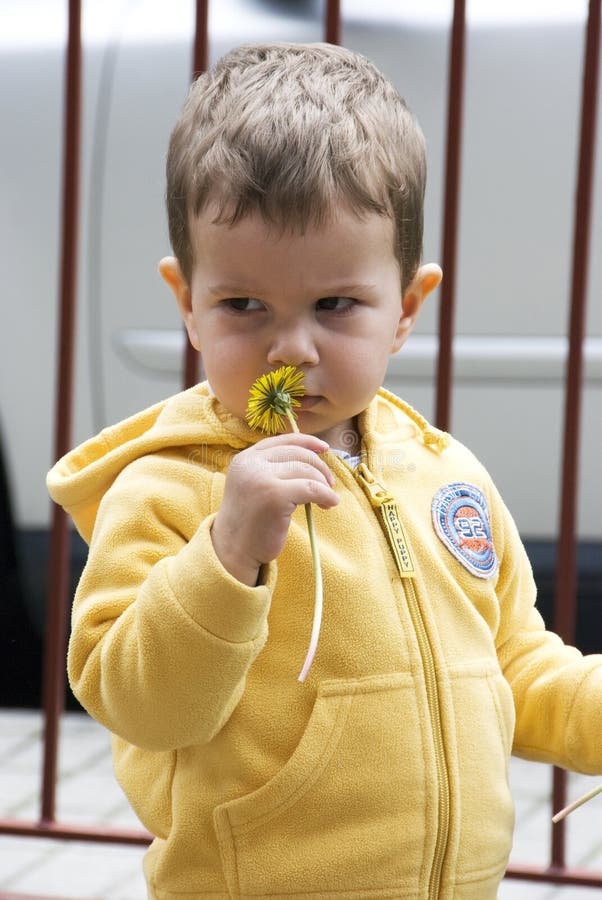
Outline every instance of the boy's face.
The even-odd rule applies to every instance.
[[[382,383],[390,354],[399,349],[411,330],[424,297],[439,283],[441,273],[437,266],[422,266],[402,300],[399,264],[393,252],[393,222],[374,213],[359,219],[345,208],[321,229],[310,228],[304,233],[282,234],[272,229],[259,214],[251,214],[233,226],[214,224],[215,210],[208,208],[193,221],[191,232],[194,266],[189,286],[175,258],[162,259],[159,270],[174,291],[192,343],[201,353],[208,380],[219,401],[233,414],[244,419],[250,387],[259,376],[283,365],[294,365],[303,371],[306,392],[298,413],[299,430],[322,437],[336,448],[354,447],[355,417],[367,406]]]

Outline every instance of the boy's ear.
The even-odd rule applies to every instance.
[[[402,299],[402,311],[399,321],[391,353],[400,349],[413,329],[424,301],[429,294],[438,287],[442,279],[442,270],[436,263],[422,265],[417,271],[409,286],[408,286]]]
[[[200,342],[193,315],[191,290],[187,280],[176,257],[171,256],[161,259],[158,268],[162,277],[173,292],[175,297],[191,343],[198,352],[200,349]]]

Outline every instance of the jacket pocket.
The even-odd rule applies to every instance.
[[[506,866],[511,846],[514,818],[514,809],[508,781],[508,766],[514,726],[514,706],[510,688],[500,671],[489,664],[472,674],[455,674],[452,681],[458,750],[460,825],[459,845],[460,849],[459,872],[486,877],[493,873],[502,873]]]
[[[398,673],[350,681],[337,680],[322,682],[304,734],[290,759],[270,781],[252,793],[216,807],[214,821],[227,886],[232,897],[250,897],[259,894],[270,897],[341,894],[348,892],[354,897],[417,897],[427,861],[431,860],[435,815],[433,754],[417,707],[416,686],[410,674]]]

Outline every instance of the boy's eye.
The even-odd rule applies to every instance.
[[[243,312],[255,310],[264,308],[261,301],[255,298],[247,297],[240,297],[238,298],[229,298],[223,302],[227,308],[235,312]]]
[[[344,313],[350,311],[356,303],[353,299],[346,297],[331,297],[321,298],[317,303],[317,307],[319,310],[332,311],[339,313]]]

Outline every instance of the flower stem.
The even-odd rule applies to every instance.
[[[552,818],[552,822],[555,824],[566,817],[570,813],[597,795],[602,792],[602,783],[595,788],[571,803],[557,813]]]
[[[309,647],[302,669],[298,677],[298,682],[304,682],[311,666],[316,652],[321,627],[323,603],[323,594],[322,577],[318,545],[316,537],[311,503],[305,505],[305,510],[312,556],[315,587],[314,602],[314,614]],[[287,413],[287,418],[294,432],[299,433],[299,429],[290,409]]]

